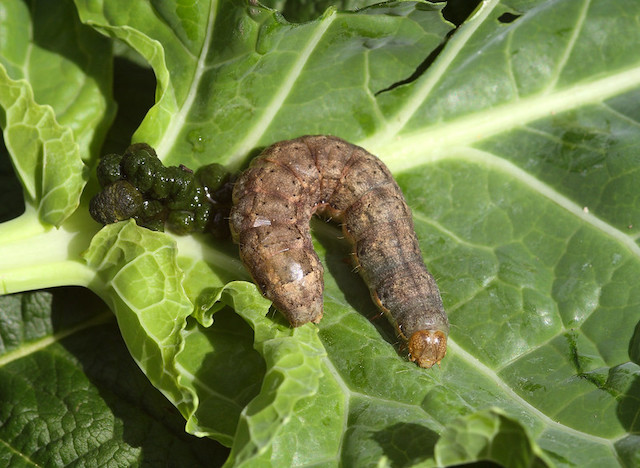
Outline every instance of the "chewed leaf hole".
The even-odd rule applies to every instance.
[[[439,54],[443,49],[447,38],[445,41],[434,49],[421,64],[419,64],[415,71],[408,77],[404,79],[392,84],[386,88],[380,90],[375,93],[375,97],[382,93],[390,91],[400,86],[408,84],[413,82],[417,80],[428,68],[434,61]]]
[[[504,24],[512,23],[513,22],[521,16],[522,15],[507,12],[498,17],[498,21]]]

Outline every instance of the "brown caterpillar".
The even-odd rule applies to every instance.
[[[234,241],[239,244],[241,259],[262,291],[295,327],[310,322],[319,323],[323,314],[323,268],[313,247],[308,223],[314,213],[342,223],[343,232],[353,245],[359,271],[369,287],[373,300],[395,327],[399,336],[408,344],[410,359],[427,368],[441,361],[445,354],[449,324],[435,280],[425,267],[415,232],[410,210],[398,186],[387,167],[374,155],[339,138],[328,136],[305,136],[295,139],[276,143],[261,153],[238,179],[233,190],[233,206],[230,217],[230,226]]]

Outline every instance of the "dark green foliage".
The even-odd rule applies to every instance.
[[[164,231],[165,224],[172,232],[181,235],[197,232],[210,232],[217,237],[226,237],[229,233],[227,220],[231,202],[231,195],[233,180],[229,172],[220,164],[212,164],[201,167],[196,173],[183,165],[165,167],[157,156],[154,149],[143,143],[137,143],[127,148],[123,155],[109,154],[102,158],[97,168],[98,181],[103,188],[90,202],[90,212],[93,218],[102,224],[107,224],[134,218],[138,224],[153,230]]]

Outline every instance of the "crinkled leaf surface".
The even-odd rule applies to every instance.
[[[94,286],[107,301],[116,315],[126,343],[133,357],[145,371],[152,383],[162,390],[173,403],[185,414],[189,413],[193,397],[190,392],[177,383],[177,373],[174,367],[174,360],[182,345],[180,334],[186,323],[186,317],[192,312],[192,306],[182,287],[182,275],[177,265],[176,248],[164,234],[137,227],[134,220],[105,226],[93,239],[90,247],[84,255],[89,266],[97,272],[100,284]]]
[[[53,109],[58,123],[71,129],[80,150],[81,157],[86,160],[100,150],[102,141],[115,112],[115,107],[111,97],[112,74],[111,43],[91,28],[81,23],[71,0],[63,0],[52,2],[45,0],[31,0],[27,2],[11,0],[2,2],[0,10],[3,20],[0,24],[0,62],[6,69],[9,76],[14,80],[25,79],[30,83],[36,103],[50,105]]]
[[[111,45],[93,30],[81,24],[71,2],[63,1],[54,3],[39,1],[30,2],[10,1],[0,4],[0,15],[3,19],[0,25],[0,99],[0,124],[3,128],[4,140],[17,173],[23,185],[27,202],[35,207],[42,221],[58,226],[76,209],[87,177],[82,160],[87,160],[99,150],[114,111],[111,95]]]
[[[149,382],[131,359],[111,313],[105,305],[91,293],[73,287],[54,290],[0,297],[0,437],[0,463],[4,466],[18,467],[83,465],[88,466],[136,466],[141,465],[210,466],[223,461],[227,452],[211,440],[194,438],[183,431],[184,419]]]
[[[11,154],[17,155],[13,158],[14,167],[20,178],[30,205],[34,206],[40,218],[46,223],[58,226],[76,210],[85,181],[86,175],[77,145],[69,128],[62,127],[57,123],[52,108],[36,104],[29,83],[23,80],[17,81],[10,79],[0,64],[0,107],[4,109],[3,122],[5,143]]]
[[[477,460],[490,460],[508,467],[548,467],[552,464],[548,458],[531,440],[518,422],[504,415],[501,411],[493,409],[471,414],[452,423],[443,433],[435,448],[436,456],[439,466],[451,466]],[[506,448],[516,448],[511,450]]]
[[[640,30],[637,26],[640,5],[633,1],[575,0],[484,2],[472,18],[445,40],[450,29],[435,6],[410,2],[390,3],[350,14],[330,10],[316,20],[297,26],[254,4],[225,1],[185,5],[168,2],[76,2],[81,19],[99,30],[128,43],[150,62],[158,79],[157,100],[134,137],[156,146],[167,163],[195,166],[215,160],[239,168],[260,146],[306,133],[333,133],[367,147],[390,165],[412,208],[425,259],[439,283],[452,324],[448,355],[439,368],[424,370],[406,361],[389,325],[368,319],[376,312],[364,285],[346,262],[350,250],[335,227],[314,221],[316,247],[325,265],[325,316],[315,335],[313,325],[292,331],[271,313],[253,285],[229,281],[240,278],[234,246],[198,238],[177,241],[163,273],[181,297],[171,323],[135,323],[145,291],[125,291],[132,283],[157,293],[159,277],[147,263],[161,250],[144,241],[137,247],[131,239],[146,235],[130,224],[128,257],[100,279],[103,286],[122,275],[123,295],[114,290],[129,329],[122,331],[134,355],[158,330],[171,337],[171,352],[140,363],[167,395],[190,395],[187,426],[191,432],[213,437],[232,446],[229,464],[324,465],[363,466],[386,462],[394,466],[467,462],[487,457],[487,450],[504,438],[493,461],[571,466],[636,466],[640,455],[637,433],[639,340],[635,332],[640,316],[636,284],[639,269],[637,144],[640,133]],[[94,242],[94,261],[120,241],[105,228]],[[167,247],[172,241],[160,233],[154,242]],[[456,440],[474,438],[460,453]],[[155,377],[166,363],[170,377]]]

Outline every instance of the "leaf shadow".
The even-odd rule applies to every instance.
[[[433,458],[435,445],[439,437],[437,433],[421,425],[413,423],[398,423],[373,433],[372,437],[379,445],[382,449],[384,454],[388,459],[391,466],[401,468],[413,466],[430,458]]]
[[[133,135],[155,102],[156,79],[152,70],[144,67],[124,57],[115,56],[113,63],[113,97],[117,104],[118,109],[113,122],[107,132],[101,152],[102,154],[113,153],[122,153],[131,143]]]
[[[105,52],[109,49],[109,39],[103,36],[92,28],[82,23],[73,2],[68,1],[51,3],[42,1],[32,1],[29,8],[32,24],[31,29],[33,33],[32,40],[39,48],[49,51],[73,63],[86,74],[87,81],[91,80],[100,90],[101,96],[111,97],[111,80],[104,78],[106,74],[111,74],[111,64],[107,62],[103,67],[96,66],[96,57],[88,51],[101,46]],[[103,132],[99,131],[93,137],[90,144],[91,154],[96,154],[99,149]],[[111,112],[105,112],[100,121],[94,124],[94,128],[101,129],[106,129],[112,118]],[[82,47],[71,46],[75,43],[82,44]]]
[[[107,313],[107,306],[96,296],[88,290],[77,287],[65,287],[52,290],[51,318],[54,336],[60,336],[59,343],[73,358],[77,370],[74,374],[74,381],[70,383],[74,406],[67,409],[70,414],[60,415],[84,425],[89,419],[97,438],[92,435],[91,440],[99,445],[92,450],[97,450],[106,443],[120,450],[123,457],[134,456],[139,464],[153,466],[181,466],[182,462],[190,466],[222,466],[228,455],[228,449],[211,439],[194,437],[184,431],[185,420],[176,408],[153,386],[131,358],[114,319],[99,319]]]
[[[324,262],[324,267],[331,275],[350,306],[373,324],[385,341],[389,343],[398,349],[398,341],[394,329],[384,316],[381,316],[372,299],[366,284],[357,272],[353,264],[352,248],[342,236],[341,232],[338,228],[314,217],[311,224],[315,238],[324,248],[326,252]]]
[[[626,430],[631,433],[637,433],[640,429],[640,376],[636,376],[633,380],[631,384],[618,401],[617,410],[618,419]]]
[[[215,428],[226,434],[234,434],[241,413],[248,403],[260,393],[266,370],[266,364],[263,357],[254,347],[254,332],[241,316],[227,306],[215,313],[214,323],[207,329],[191,318],[188,319],[187,330],[198,329],[197,334],[204,337],[210,350],[204,354],[195,374],[194,384],[203,386],[198,409],[195,416],[201,426]],[[230,437],[227,443],[232,444],[234,438]],[[212,395],[213,398],[206,399],[206,395]]]
[[[3,190],[0,190],[0,223],[13,219],[25,212],[25,205],[23,189],[13,169],[9,155],[2,134],[0,134],[0,186]]]
[[[631,383],[622,395],[618,399],[617,413],[619,421],[628,432],[633,433],[640,431],[640,373],[636,372]],[[629,347],[628,351],[630,359],[635,365],[640,365],[640,322],[638,322],[633,335],[629,343]]]

